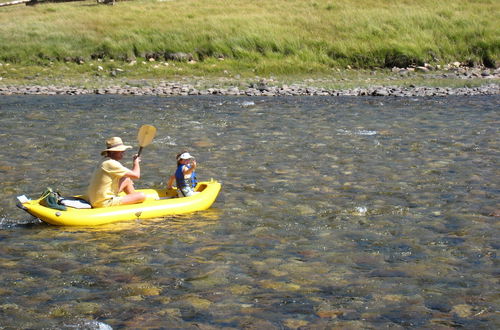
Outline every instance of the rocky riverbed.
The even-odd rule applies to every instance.
[[[217,86],[219,82],[214,82],[211,87],[202,87],[197,83],[175,82],[162,80],[154,82],[142,81],[128,81],[113,86],[93,88],[68,86],[44,85],[0,85],[0,95],[29,95],[33,94],[50,95],[114,94],[121,95],[145,95],[168,96],[199,95],[272,96],[381,96],[407,97],[460,95],[467,96],[500,94],[500,69],[470,68],[458,66],[439,70],[426,66],[411,68],[393,68],[387,84],[379,84],[366,87],[344,88],[337,89],[325,87],[330,81],[309,79],[303,82],[290,84],[284,84],[272,79],[260,79],[255,82],[243,83],[236,78],[230,83],[223,87]],[[464,87],[436,87],[411,85],[402,87],[397,81],[419,77],[429,81],[440,79],[464,81]],[[467,80],[481,80],[485,83],[478,87],[467,87]],[[203,85],[211,85],[206,81]]]

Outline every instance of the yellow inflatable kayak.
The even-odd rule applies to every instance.
[[[58,210],[46,207],[40,204],[41,199],[31,200],[17,204],[20,208],[43,221],[53,225],[80,226],[92,226],[127,220],[153,218],[161,217],[178,214],[183,214],[208,209],[213,203],[217,197],[221,187],[220,183],[214,180],[207,182],[199,182],[195,190],[199,193],[189,197],[176,198],[177,194],[176,189],[143,189],[137,190],[144,192],[148,198],[142,203],[138,204],[124,205],[102,208],[81,209],[69,207],[65,210]]]

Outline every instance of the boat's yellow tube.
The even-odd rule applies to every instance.
[[[178,192],[174,189],[169,190],[165,189],[138,189],[146,194],[147,198],[143,203],[138,204],[124,205],[101,208],[83,209],[79,209],[68,207],[66,211],[58,210],[46,207],[40,204],[40,199],[28,201],[19,205],[19,207],[43,221],[55,225],[80,226],[92,226],[105,224],[113,222],[137,219],[155,218],[178,214],[183,214],[208,209],[216,199],[221,188],[221,184],[217,181],[199,182],[195,189],[199,193],[189,197],[176,198]]]

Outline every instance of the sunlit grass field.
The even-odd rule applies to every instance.
[[[500,0],[490,0],[259,0],[136,0],[117,2],[115,6],[99,5],[94,1],[59,3],[43,3],[36,6],[19,6],[0,7],[0,63],[22,68],[24,75],[43,74],[43,68],[49,68],[51,73],[69,77],[96,71],[99,65],[109,71],[118,68],[126,75],[147,77],[192,75],[219,76],[229,72],[243,76],[258,75],[284,75],[327,74],[336,69],[350,67],[356,69],[403,67],[426,63],[443,64],[457,61],[493,67],[500,61]],[[152,66],[148,59],[154,57],[155,63],[166,62],[164,55],[177,52],[188,53],[194,57],[192,63],[175,63],[160,68]],[[82,65],[68,65],[64,62],[82,61]],[[126,63],[136,60],[137,65],[131,66]]]

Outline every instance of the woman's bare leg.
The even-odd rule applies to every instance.
[[[123,191],[127,194],[121,198],[121,204],[132,204],[139,203],[143,202],[146,198],[146,196],[141,192],[136,192],[134,186],[133,182],[130,178],[126,177],[125,177],[120,180],[119,187],[119,192]]]

